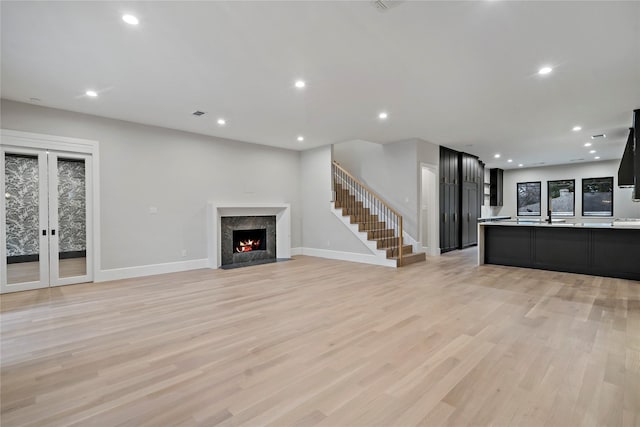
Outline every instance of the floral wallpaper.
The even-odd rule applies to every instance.
[[[7,256],[36,255],[39,251],[39,185],[38,158],[33,157],[5,154],[5,167],[7,251]],[[84,162],[59,159],[58,164],[59,246],[60,252],[86,251],[86,216],[85,171]]]
[[[39,253],[39,183],[38,158],[5,154],[5,172],[6,232],[7,256],[33,255]]]
[[[84,161],[63,160],[59,158],[58,163],[58,181],[59,252],[86,251],[86,205],[85,168]]]

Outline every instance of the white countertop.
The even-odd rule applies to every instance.
[[[540,222],[528,220],[523,221],[519,221],[515,220],[508,220],[485,222],[479,223],[479,226],[518,226],[541,227],[551,227],[558,228],[556,227],[575,228],[596,228],[600,229],[605,228],[614,229],[640,229],[640,221],[629,221],[612,223],[610,222],[604,223],[590,222],[582,223],[554,222],[552,224],[542,221]]]
[[[500,220],[509,219],[512,217],[510,216],[491,216],[489,217],[482,217],[478,218],[478,221],[495,221]]]

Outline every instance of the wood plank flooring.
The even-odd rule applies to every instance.
[[[302,256],[291,261],[232,270],[203,270],[95,284],[75,285],[1,296],[1,426],[213,426],[410,426],[417,425],[640,426],[640,282],[488,265],[475,266],[476,249],[450,253],[399,270]]]

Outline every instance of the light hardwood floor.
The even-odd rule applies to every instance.
[[[317,426],[503,425],[558,426],[597,425],[640,426],[640,282],[495,266],[475,266],[475,248],[430,259],[423,263],[397,269],[304,257],[287,262],[230,270],[202,270],[104,283],[69,286],[2,296],[1,426],[31,425],[178,426],[184,425]]]

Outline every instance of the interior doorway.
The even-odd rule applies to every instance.
[[[26,146],[22,144],[10,145],[3,132],[3,139],[0,149],[0,221],[2,228],[0,235],[0,284],[2,293],[93,281],[93,160],[91,154]]]
[[[438,200],[438,191],[437,166],[429,164],[421,163],[420,210],[420,241],[422,242],[423,250],[429,255],[434,256],[440,254],[439,245],[439,234],[437,218],[439,209]]]

